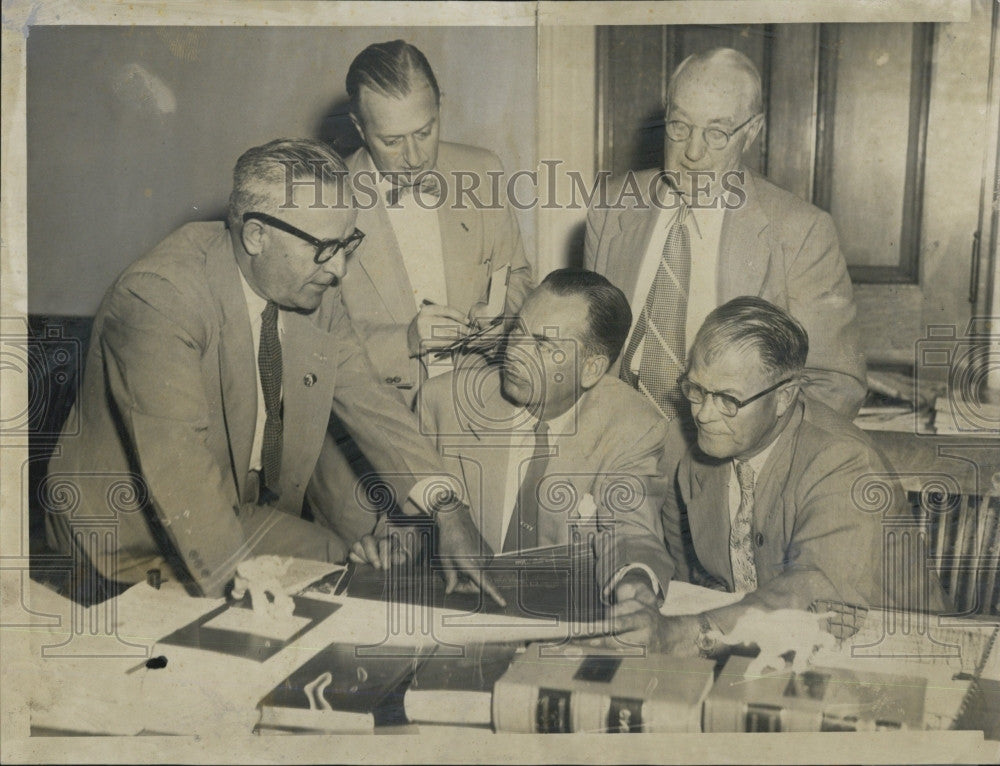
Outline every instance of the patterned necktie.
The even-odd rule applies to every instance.
[[[735,467],[740,488],[740,501],[736,515],[732,525],[730,539],[730,554],[734,578],[735,591],[739,593],[751,592],[757,590],[757,576],[751,540],[755,480],[754,471],[748,462],[736,460]]]
[[[433,174],[423,176],[418,185],[422,196],[431,196],[439,199],[441,194],[440,182],[437,176]],[[397,185],[393,184],[386,192],[386,202],[387,206],[396,206],[407,193],[413,192],[414,187],[409,185]],[[430,207],[430,201],[423,203]]]
[[[691,264],[690,234],[686,222],[686,207],[682,204],[667,236],[654,280],[621,363],[620,377],[651,399],[665,417],[673,418],[682,404],[676,380],[684,372],[686,352],[686,320]],[[644,343],[637,377],[631,371],[632,359],[643,339]]]
[[[259,345],[258,364],[266,413],[261,459],[264,485],[273,492],[277,488],[281,465],[282,445],[281,385],[282,379],[282,356],[277,324],[278,314],[278,305],[274,302],[269,300],[263,312]]]
[[[545,421],[540,421],[535,431],[535,442],[532,456],[527,466],[518,492],[518,496],[508,528],[503,548],[504,552],[537,547],[538,543],[537,527],[539,512],[538,493],[547,468],[549,456],[548,427]]]

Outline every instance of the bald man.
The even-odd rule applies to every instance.
[[[711,310],[739,295],[759,296],[788,311],[803,324],[811,340],[802,392],[849,417],[855,416],[866,391],[865,361],[858,342],[852,287],[832,219],[825,212],[783,190],[743,166],[743,155],[764,127],[760,75],[749,58],[732,49],[720,48],[688,57],[675,69],[666,95],[664,168],[630,173],[611,185],[605,202],[595,201],[586,219],[585,266],[603,274],[628,295],[635,319],[617,373],[647,396],[667,419],[687,413],[677,383],[696,331]]]

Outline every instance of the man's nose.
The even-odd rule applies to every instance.
[[[346,272],[346,258],[342,250],[327,261],[323,265],[324,270],[328,273],[340,279],[342,279]]]
[[[416,168],[421,166],[424,160],[424,154],[415,137],[411,136],[405,139],[403,158],[407,166],[411,168]]]
[[[703,128],[697,126],[693,126],[685,147],[685,156],[689,161],[696,162],[700,160],[704,156],[708,149]]]
[[[699,404],[692,403],[692,413],[697,423],[702,424],[712,422],[718,420],[722,415],[715,402],[715,398],[711,395],[706,395],[703,401]]]

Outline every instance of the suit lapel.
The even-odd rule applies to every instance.
[[[321,415],[329,413],[336,381],[337,359],[329,333],[315,326],[311,315],[288,311],[281,314],[285,332],[282,341],[282,362],[283,444],[279,494],[282,499],[291,499],[298,503],[314,467],[314,461],[305,459],[318,454],[327,428],[328,418]]]
[[[442,142],[439,149],[437,169],[445,178],[446,199],[441,202],[438,211],[442,258],[444,267],[448,304],[461,310],[480,300],[485,300],[486,296],[476,292],[476,286],[484,283],[481,274],[492,269],[493,250],[484,250],[483,244],[486,240],[484,232],[484,213],[476,209],[474,203],[467,199],[463,200],[465,209],[458,209],[456,197],[456,171],[469,169],[454,167],[451,149],[447,143]],[[477,197],[488,202],[492,192],[481,188],[476,193]],[[481,252],[483,260],[469,256]]]
[[[211,293],[216,297],[220,321],[219,354],[219,367],[225,423],[235,481],[242,498],[249,465],[257,411],[257,372],[248,312],[239,272],[227,231],[208,255],[206,272]]]
[[[643,195],[644,206],[627,208],[618,216],[619,232],[609,239],[607,276],[610,281],[621,289],[630,301],[635,292],[639,271],[659,215],[659,208],[652,204],[647,193],[653,173],[648,176],[644,173],[637,176],[637,182]],[[612,205],[615,200],[608,200]]]
[[[721,236],[717,284],[719,305],[740,295],[760,296],[770,267],[771,249],[769,245],[769,221],[758,201],[753,174],[746,169],[746,201],[742,206],[725,212]]]
[[[365,238],[354,257],[368,279],[385,309],[396,323],[408,323],[417,309],[396,237],[386,211],[384,199],[380,196],[370,209],[359,210],[356,226],[365,233]],[[362,148],[347,161],[352,174],[362,170],[370,171],[372,166],[367,151]]]
[[[729,515],[728,478],[731,472],[731,465],[727,460],[717,464],[705,464],[691,460],[690,465],[691,478],[690,497],[685,499],[688,511],[688,520],[697,556],[705,568],[714,575],[722,574],[731,591],[733,586],[729,546],[731,523]]]

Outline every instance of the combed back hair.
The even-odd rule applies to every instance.
[[[671,77],[666,94],[665,108],[669,108],[672,101],[676,84],[680,76],[686,69],[695,64],[723,63],[736,72],[743,74],[748,78],[751,87],[749,107],[754,115],[763,112],[762,89],[762,83],[760,73],[751,59],[741,52],[731,48],[718,47],[702,53],[688,55],[676,68]]]
[[[434,93],[436,102],[440,103],[440,90],[430,65],[423,53],[416,47],[402,40],[371,44],[355,57],[350,66],[346,78],[346,88],[350,100],[351,112],[360,119],[360,88],[364,86],[384,96],[400,99],[408,95],[421,76],[429,83]]]
[[[705,364],[710,364],[715,358],[728,349],[756,349],[764,372],[775,377],[783,377],[801,372],[805,365],[808,353],[808,336],[802,325],[783,309],[758,297],[742,296],[731,300],[710,312],[696,335],[689,358],[697,353]]]
[[[623,292],[599,273],[580,268],[564,268],[550,272],[539,285],[557,296],[581,296],[588,302],[588,330],[582,341],[586,355],[603,355],[607,357],[610,365],[614,364],[629,333],[632,321],[632,312],[628,301]]]
[[[237,160],[233,173],[233,185],[229,201],[227,218],[231,228],[240,223],[245,212],[275,212],[286,200],[292,190],[288,185],[290,180],[299,184],[314,184],[320,179],[325,186],[337,186],[339,195],[349,193],[346,165],[338,154],[325,143],[309,139],[293,139],[281,138],[248,150]],[[332,194],[321,198],[322,203],[333,207],[344,203]]]

